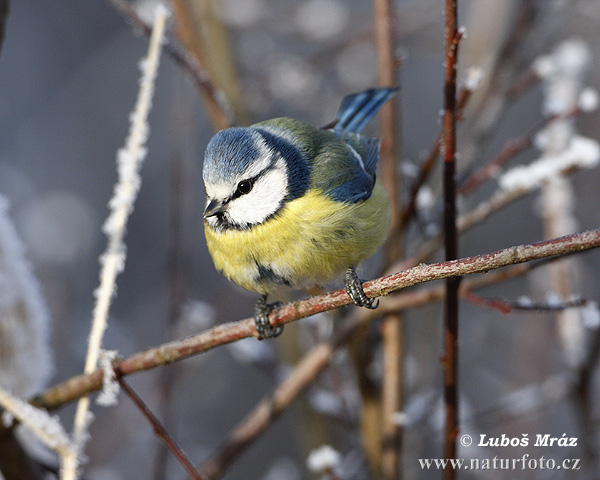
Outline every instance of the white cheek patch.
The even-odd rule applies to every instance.
[[[274,167],[266,172],[257,179],[250,192],[235,199],[230,202],[227,209],[227,216],[235,223],[240,225],[247,224],[256,224],[261,223],[271,216],[280,208],[287,193],[288,181],[283,161],[279,159]]]

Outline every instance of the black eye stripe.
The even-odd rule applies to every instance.
[[[276,158],[271,163],[259,173],[255,176],[247,179],[241,180],[238,184],[235,192],[227,199],[225,203],[240,197],[250,192],[254,186],[257,180],[258,180],[268,172],[276,168]],[[243,184],[248,184],[249,188],[246,190],[247,186],[245,185],[241,188],[239,187]]]
[[[252,178],[246,179],[239,182],[235,191],[226,201],[225,204],[248,193],[251,191],[256,181],[264,172],[260,172],[262,173]]]

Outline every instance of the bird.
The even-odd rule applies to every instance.
[[[232,127],[217,132],[206,146],[202,174],[206,197],[203,219],[207,247],[217,270],[241,287],[261,294],[254,309],[254,317],[259,339],[275,337],[282,333],[283,326],[271,326],[268,314],[281,306],[281,302],[267,303],[268,295],[282,288],[305,289],[325,284],[343,275],[346,290],[355,305],[373,309],[379,304],[366,296],[356,273],[356,265],[372,255],[385,240],[391,220],[389,197],[376,175],[381,140],[361,135],[362,130],[384,104],[398,92],[396,87],[370,89],[343,97],[335,121],[325,127],[320,128],[299,120],[284,117],[267,120],[247,127]]]

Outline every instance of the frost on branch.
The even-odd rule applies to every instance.
[[[518,166],[511,169],[502,174],[499,179],[500,186],[504,191],[525,190],[533,190],[538,188],[546,181],[552,177],[568,171],[573,168],[589,169],[597,166],[600,160],[600,146],[596,140],[577,135],[572,135],[567,147],[562,151],[555,154],[547,154],[543,155],[528,165]],[[548,132],[544,131],[536,139],[537,147],[545,146]]]
[[[40,440],[48,447],[62,456],[72,454],[76,449],[56,416],[50,416],[46,411],[34,407],[28,403],[12,395],[0,387],[0,406],[9,414],[23,425],[31,430],[39,440]],[[7,419],[5,415],[3,419],[6,424]]]
[[[25,257],[23,246],[8,215],[8,204],[5,198],[0,195],[0,386],[13,392],[20,397],[27,397],[41,390],[45,385],[53,369],[53,363],[49,346],[49,315],[38,283],[32,273],[31,268]]]

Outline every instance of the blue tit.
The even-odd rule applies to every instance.
[[[288,118],[277,118],[246,127],[236,127],[219,131],[210,141],[206,150],[203,169],[203,180],[207,198],[204,219],[206,242],[216,268],[228,278],[246,289],[261,293],[254,315],[259,338],[273,337],[281,333],[282,327],[272,327],[267,316],[277,304],[266,304],[267,295],[282,287],[307,288],[323,284],[344,274],[346,289],[355,304],[370,308],[378,306],[365,295],[355,272],[356,265],[373,254],[385,239],[390,223],[389,197],[375,175],[379,154],[380,140],[359,135],[361,131],[383,105],[397,92],[397,88],[379,88],[344,97],[332,128],[318,128],[304,122]]]

